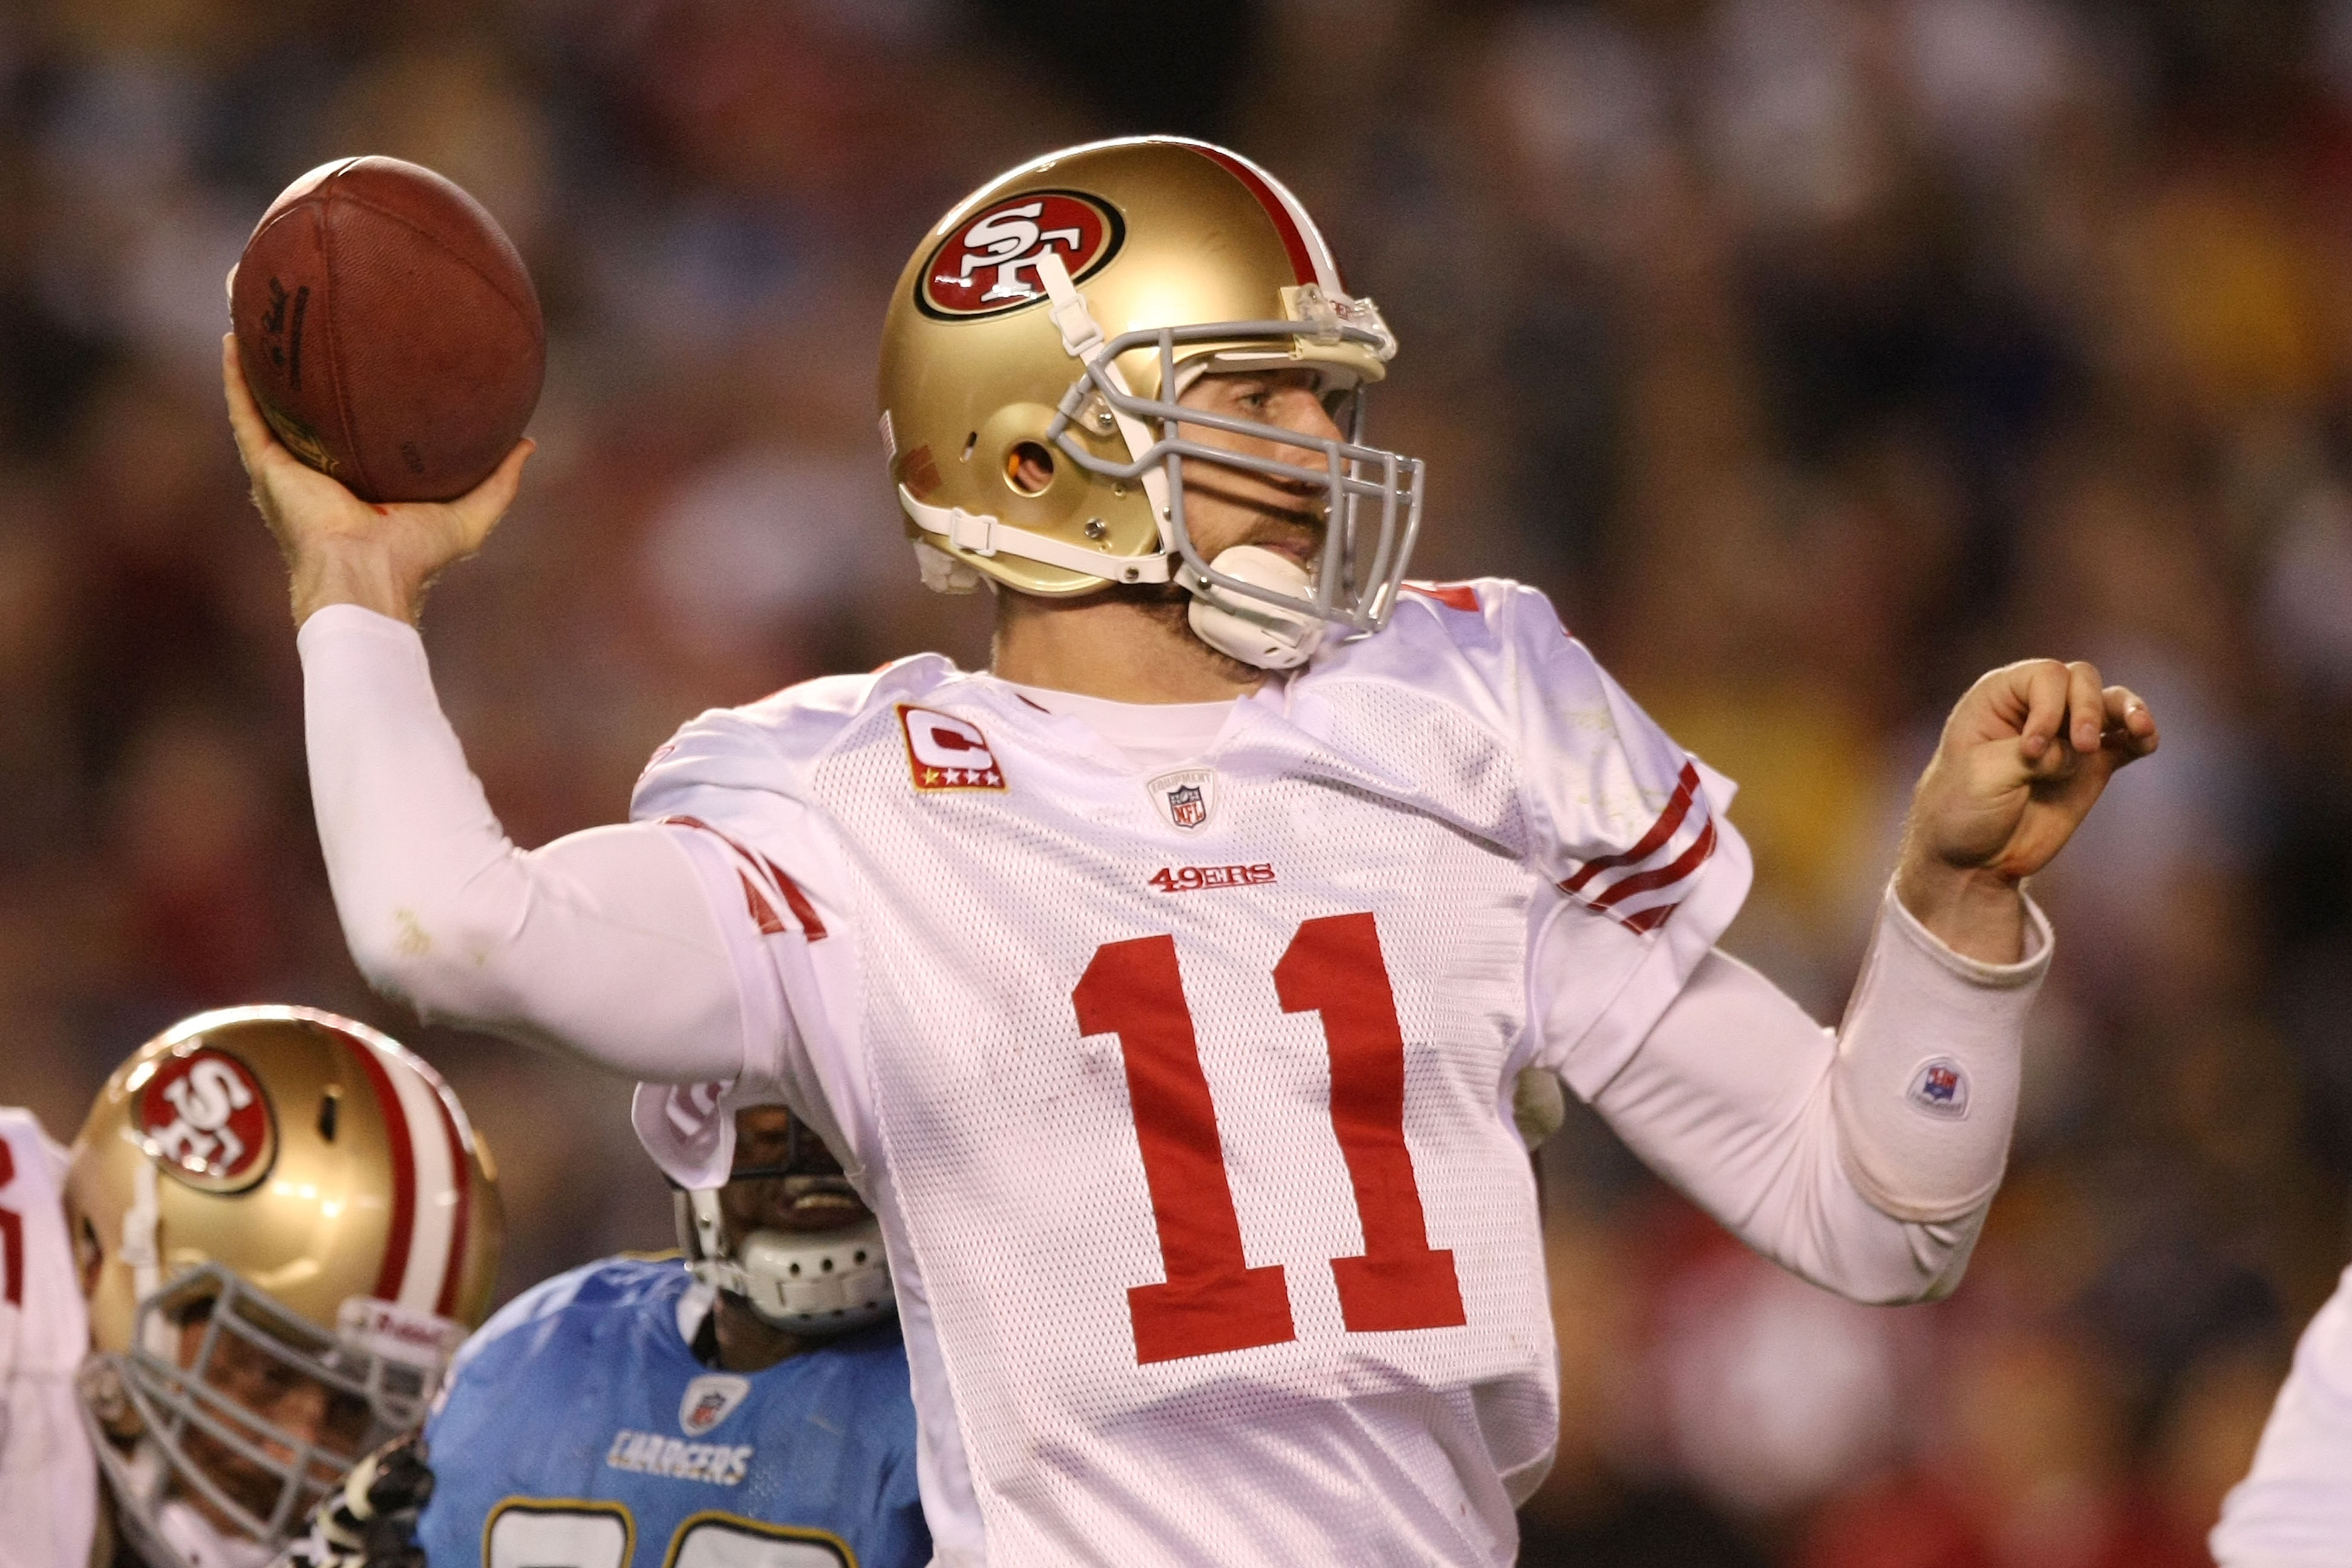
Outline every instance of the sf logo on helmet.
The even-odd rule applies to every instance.
[[[139,1089],[135,1121],[143,1150],[176,1177],[207,1191],[236,1191],[262,1179],[275,1158],[275,1120],[262,1086],[242,1061],[222,1051],[201,1047],[165,1058]]]
[[[1072,192],[1032,191],[1004,198],[956,227],[928,258],[918,286],[918,303],[924,313],[940,319],[974,319],[1013,310],[1045,298],[1037,266],[1048,249],[1058,254],[1074,282],[1097,270],[1115,255],[1123,240],[1123,225],[1113,208],[1099,199]]]

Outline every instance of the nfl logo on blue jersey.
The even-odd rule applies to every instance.
[[[688,1384],[679,1405],[679,1426],[688,1436],[699,1436],[721,1424],[749,1394],[751,1386],[748,1379],[738,1375],[719,1373],[698,1377]]]

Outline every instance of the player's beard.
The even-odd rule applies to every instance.
[[[1235,684],[1246,684],[1265,676],[1267,672],[1200,641],[1191,629],[1188,616],[1193,595],[1182,585],[1173,581],[1162,584],[1115,585],[1102,591],[1105,596],[1129,603],[1172,633],[1192,639],[1214,667],[1218,678]]]
[[[1242,479],[1248,490],[1238,493],[1225,490],[1218,484],[1218,477],[1188,479],[1188,488],[1257,513],[1257,521],[1234,538],[1218,543],[1217,552],[1243,544],[1276,545],[1306,548],[1305,568],[1312,574],[1328,538],[1325,505],[1318,493],[1314,499],[1248,474]],[[1174,632],[1193,637],[1188,617],[1195,595],[1173,579],[1160,584],[1114,584],[1101,591],[1105,596],[1131,604]],[[1264,678],[1269,672],[1201,642],[1223,678],[1243,685]],[[1267,489],[1281,489],[1299,503],[1289,507],[1267,497]],[[1194,542],[1196,550],[1213,565],[1215,556]]]

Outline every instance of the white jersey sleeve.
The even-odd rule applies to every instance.
[[[1526,585],[1489,579],[1418,589],[1399,610],[1389,661],[1410,664],[1419,684],[1451,691],[1454,707],[1501,740],[1516,771],[1507,836],[1543,882],[1529,910],[1530,1064],[1554,1070],[1588,1100],[1631,1057],[1741,907],[1753,874],[1747,845],[1725,816],[1736,786],[1673,741],[1564,628],[1546,596]]]
[[[76,1568],[89,1559],[95,1519],[97,1480],[94,1460],[79,1420],[72,1380],[89,1345],[89,1329],[64,1222],[60,1190],[66,1160],[29,1112],[0,1108],[0,1568]]]
[[[1589,1100],[1631,1058],[1739,910],[1752,879],[1750,851],[1726,815],[1737,787],[1669,737],[1561,626],[1543,597],[1522,588],[1510,603],[1511,629],[1523,676],[1519,726],[1537,834],[1538,866],[1550,886],[1538,900],[1531,1001],[1538,1030],[1534,1058]]]
[[[687,724],[656,752],[635,789],[631,816],[673,834],[693,859],[707,902],[722,916],[744,1021],[744,1071],[730,1083],[641,1086],[633,1112],[641,1140],[666,1172],[689,1185],[720,1180],[731,1161],[734,1106],[781,1100],[824,1136],[854,1179],[864,1179],[874,1142],[855,1049],[859,941],[841,861],[826,821],[799,793],[810,767],[869,697],[876,677],[841,677],[811,681],[747,708],[710,710]],[[942,659],[924,658],[901,664],[946,667]]]
[[[2210,1535],[2210,1547],[2220,1568],[2336,1568],[2352,1560],[2352,1269],[2346,1270],[2337,1289],[2308,1325],[2295,1350],[2293,1365],[2263,1431],[2250,1473],[2225,1499],[2221,1520]]]
[[[408,1000],[419,1013],[575,1052],[638,1078],[667,1081],[737,1078],[743,1068],[747,1026],[733,961],[698,879],[690,834],[635,825],[589,829],[527,852],[507,839],[439,707],[422,644],[413,627],[353,605],[334,605],[313,614],[299,630],[312,798],[335,904],[355,961],[377,988]]]

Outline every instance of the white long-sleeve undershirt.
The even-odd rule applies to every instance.
[[[691,861],[690,832],[649,822],[596,828],[524,852],[504,837],[437,702],[422,644],[411,627],[351,605],[316,613],[301,629],[310,773],[326,865],[348,943],[368,979],[421,1013],[554,1047],[654,1083],[732,1080],[746,1068],[747,1010],[723,935]],[[1753,1247],[1814,1282],[1863,1300],[1901,1300],[1940,1292],[1955,1282],[2002,1170],[2014,1111],[2023,1015],[2048,962],[2048,929],[2033,913],[2033,954],[2018,965],[1989,966],[1954,955],[1890,900],[1842,1031],[1825,1031],[1761,975],[1720,953],[1709,955],[1632,1059],[1597,1093],[1593,1103],[1637,1154]],[[1940,1064],[1939,1090],[1921,1091]]]

